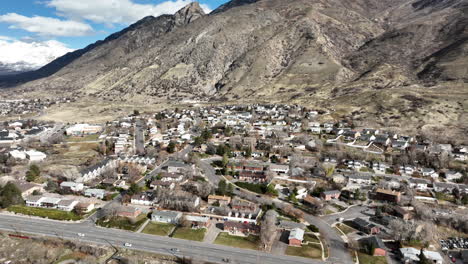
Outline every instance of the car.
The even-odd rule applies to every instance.
[[[177,248],[171,248],[171,251],[174,252],[179,252],[181,251]]]
[[[80,233],[76,234],[80,237],[84,237],[85,235],[86,234]]]
[[[132,244],[130,243],[124,243],[124,246],[127,247],[132,247]]]
[[[230,262],[230,259],[226,258],[223,258],[222,261],[228,263]]]

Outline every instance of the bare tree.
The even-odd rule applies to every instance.
[[[274,210],[270,210],[265,213],[264,218],[261,224],[261,229],[260,233],[261,245],[264,250],[268,250],[272,246],[274,238],[275,238],[276,234],[276,224],[277,214]]]

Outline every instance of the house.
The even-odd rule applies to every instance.
[[[219,205],[220,206],[225,206],[231,203],[231,197],[227,196],[209,195],[208,198],[208,204],[212,205],[217,202]]]
[[[139,208],[128,206],[122,206],[117,209],[116,215],[122,217],[131,218],[135,218],[139,216],[142,212]]]
[[[421,174],[425,177],[438,178],[439,176],[439,175],[434,169],[430,168],[422,168],[421,170]]]
[[[387,254],[387,249],[383,242],[379,237],[375,236],[371,236],[369,237],[363,238],[359,240],[359,244],[363,246],[364,247],[372,248],[373,250],[372,255],[375,256],[386,256]]]
[[[239,222],[231,221],[225,221],[223,225],[223,230],[228,232],[232,235],[237,235],[237,236],[241,235],[245,236],[251,234],[259,234],[260,230],[260,226],[250,223]]]
[[[415,178],[411,178],[408,180],[409,186],[410,188],[414,188],[419,191],[426,191],[428,187],[428,183],[426,180],[422,179]]]
[[[176,173],[170,173],[164,172],[162,173],[161,174],[161,178],[160,180],[164,182],[179,182],[183,180],[184,176],[182,174]]]
[[[454,181],[462,178],[463,176],[460,172],[452,171],[447,171],[445,174],[445,178],[449,181]]]
[[[289,165],[273,164],[272,163],[269,167],[269,170],[279,175],[285,175],[289,173]]]
[[[166,166],[164,167],[166,168],[168,173],[183,173],[186,169],[190,168],[190,165],[183,163],[185,162],[179,161],[168,161]]]
[[[31,162],[39,162],[44,160],[48,156],[44,153],[39,151],[33,150],[23,151],[25,150],[12,150],[14,151],[10,151],[9,153],[13,158],[23,160],[27,159]]]
[[[44,190],[42,186],[37,184],[27,182],[13,181],[12,183],[19,189],[21,193],[23,198],[24,198],[31,195],[36,191],[37,192],[44,192]]]
[[[408,247],[410,248],[401,248],[399,249],[401,258],[402,258],[403,263],[408,264],[416,264],[420,261],[419,257],[421,253],[421,250],[414,248]],[[443,257],[438,252],[432,251],[423,250],[423,253],[427,259],[431,261],[436,264],[442,264],[443,262]]]
[[[101,199],[105,199],[104,198],[106,194],[106,191],[102,189],[93,189],[89,188],[91,189],[86,189],[84,195],[88,197],[93,197]]]
[[[351,221],[350,225],[356,229],[367,234],[372,234],[370,235],[377,234],[380,232],[380,228],[377,226],[361,218],[355,218],[355,219]]]
[[[57,205],[57,209],[65,211],[70,212],[79,204],[79,201],[73,200],[60,200]]]
[[[240,181],[255,182],[265,182],[267,177],[266,176],[265,172],[261,171],[241,171],[238,178]]]
[[[438,182],[434,182],[433,184],[433,188],[435,192],[449,193],[452,194],[454,189],[456,189],[458,188],[457,184],[453,183]]]
[[[206,216],[189,215],[185,215],[184,217],[187,222],[188,220],[191,224],[192,229],[196,229],[207,228],[210,226],[210,218]]]
[[[33,207],[41,207],[41,202],[43,199],[43,197],[38,195],[36,196],[29,196],[25,198],[25,202],[26,206]]]
[[[30,150],[25,152],[26,158],[32,162],[39,162],[44,160],[48,156],[44,153],[39,151],[34,150]]]
[[[237,199],[233,199],[231,203],[231,207],[233,210],[242,211],[255,211],[257,210],[257,206],[255,203],[245,200]]]
[[[375,199],[383,201],[393,202],[394,203],[398,203],[401,199],[401,193],[396,191],[378,188],[375,193]]]
[[[84,187],[83,183],[69,182],[62,182],[60,185],[60,187],[62,190],[66,190],[72,192],[79,192],[83,191]]]
[[[178,224],[180,219],[182,218],[182,214],[181,212],[171,211],[160,211],[158,210],[153,212],[151,216],[151,221],[162,223],[177,224]]]
[[[75,206],[75,210],[80,214],[88,213],[92,211],[95,207],[93,203],[84,203],[80,202]]]
[[[281,230],[285,230],[290,231],[296,228],[299,228],[305,230],[306,226],[306,225],[302,223],[292,222],[294,221],[281,220],[278,226],[279,229]]]
[[[136,194],[131,197],[131,203],[133,204],[140,205],[151,206],[153,203],[154,198],[152,193],[150,192],[144,192],[142,193]]]
[[[360,185],[371,185],[372,181],[372,177],[370,176],[364,175],[360,175],[357,174],[353,175],[349,175],[348,178],[348,183],[350,183]]]
[[[399,206],[396,206],[394,209],[394,215],[403,219],[404,220],[409,220],[411,217],[411,215],[409,211]]]
[[[325,191],[321,193],[321,198],[326,201],[329,201],[334,199],[338,199],[340,196],[341,192],[337,190],[333,190],[331,191]]]
[[[175,185],[175,183],[173,182],[157,180],[150,182],[150,188],[155,189],[158,187],[167,189],[171,190],[174,189]]]
[[[291,230],[288,238],[289,244],[291,246],[296,246],[300,247],[304,238],[304,229],[297,228],[293,228],[295,229]]]

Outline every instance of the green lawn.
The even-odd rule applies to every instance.
[[[218,235],[218,236],[214,242],[216,244],[240,248],[257,250],[259,241],[260,241],[258,236],[250,235],[246,237],[229,235],[228,233],[222,232]]]
[[[311,244],[307,245],[303,245],[302,247],[297,247],[289,246],[286,250],[286,255],[303,257],[308,258],[320,259],[322,257],[322,253],[321,246],[318,244]]]
[[[320,243],[320,241],[315,235],[311,234],[305,234],[304,237],[304,241],[312,242],[316,243]]]
[[[163,236],[168,236],[175,226],[176,225],[163,223],[149,222],[143,230],[142,232],[148,234]]]
[[[359,263],[362,264],[387,264],[386,258],[383,256],[373,256],[360,252],[358,252]]]
[[[132,231],[136,231],[147,219],[146,215],[143,214],[140,216],[135,220],[134,221],[128,218],[124,217],[118,217],[116,216],[109,219],[100,219],[95,223],[98,225],[108,228],[117,228]]]
[[[174,232],[171,237],[182,239],[197,241],[203,241],[206,232],[206,228],[200,229],[193,229],[189,227],[178,227]]]
[[[68,212],[55,209],[37,208],[33,207],[29,207],[21,205],[13,205],[15,206],[10,206],[7,210],[11,212],[27,215],[35,216],[52,219],[57,220],[69,220],[76,221],[82,219],[82,217],[72,212]]]
[[[349,226],[345,224],[337,224],[336,227],[340,229],[343,233],[348,234],[356,231],[358,231]]]

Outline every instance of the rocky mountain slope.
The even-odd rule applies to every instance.
[[[35,96],[53,93],[59,93],[85,98],[98,98],[103,101],[143,103],[197,101],[267,101],[297,102],[325,108],[334,112],[337,117],[351,115],[357,120],[371,120],[385,126],[397,126],[407,122],[418,128],[430,124],[460,127],[468,105],[468,0],[234,0],[205,15],[197,3],[193,3],[173,15],[145,18],[130,27],[84,49],[68,54],[37,71],[1,81],[4,86],[16,86],[9,91],[29,92]]]

